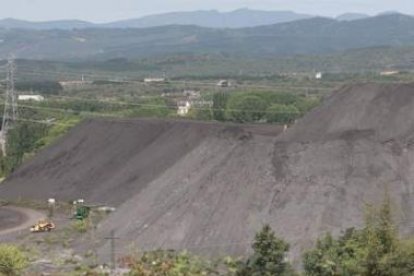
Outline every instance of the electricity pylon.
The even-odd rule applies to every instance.
[[[7,139],[7,135],[9,130],[17,119],[17,97],[15,91],[15,66],[14,57],[8,58],[7,69],[7,80],[5,97],[4,102],[4,109],[0,136],[0,140],[1,148],[3,156],[7,156],[6,149]]]

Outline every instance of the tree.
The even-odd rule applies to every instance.
[[[44,136],[47,134],[48,127],[43,124],[34,124],[30,122],[17,122],[14,126],[8,133],[8,137],[7,148],[7,156],[2,158],[1,163],[2,173],[7,174],[11,172],[24,161],[24,155],[31,152],[35,150],[37,146],[37,142]]]
[[[386,258],[384,262],[382,263],[380,268],[384,275],[394,276],[409,275],[414,275],[414,240],[403,240],[400,241],[396,250]]]
[[[388,259],[387,255],[391,255],[396,251],[398,241],[396,228],[392,221],[391,201],[387,195],[378,211],[371,207],[367,211],[364,232],[367,249],[367,254],[363,264],[365,268],[366,275],[388,275],[383,273],[382,264]]]
[[[268,105],[263,99],[257,96],[246,94],[240,95],[235,95],[230,98],[227,105],[226,114],[227,119],[234,121],[241,122],[251,122],[258,121],[262,120],[265,116]]]
[[[293,105],[300,99],[299,96],[291,93],[281,93],[261,92],[256,92],[255,94],[262,97],[262,98],[268,102],[277,104],[288,105]]]
[[[16,247],[11,245],[1,244],[0,247],[0,273],[3,275],[20,275],[21,271],[27,266],[27,259],[23,252]]]
[[[360,275],[362,269],[360,265],[360,260],[366,255],[365,252],[364,247],[359,241],[359,237],[361,233],[351,228],[347,230],[343,236],[336,240],[329,233],[325,235],[325,237],[317,241],[316,248],[309,251],[304,254],[303,261],[304,268],[306,275],[313,276],[330,276],[341,275],[345,276]]]
[[[137,104],[137,107],[133,109],[125,111],[125,115],[129,117],[144,117],[163,118],[167,117],[170,113],[171,112],[171,108],[167,106],[165,99],[164,99],[160,97],[156,98],[153,98],[145,100],[139,107]]]
[[[15,86],[16,90],[21,91],[31,91],[39,93],[46,95],[55,95],[60,93],[63,89],[62,85],[58,82],[52,81],[25,81],[21,82],[17,82]]]
[[[286,275],[292,275],[293,271],[290,265],[286,260],[286,254],[289,249],[289,244],[278,238],[276,236],[269,225],[265,225],[261,231],[257,233],[252,247],[254,251],[253,255],[248,260],[246,264],[237,275],[242,276],[263,276]]]
[[[128,259],[128,265],[131,269],[129,275],[144,276],[193,276],[216,275],[215,267],[202,259],[184,252],[180,253],[172,251],[165,251],[159,250],[152,252],[147,252],[138,258],[134,257]]]
[[[201,109],[194,108],[196,109],[192,108],[194,109],[190,109],[188,116],[190,118],[194,118],[192,119],[207,121],[212,120],[213,116],[213,112],[208,108],[199,108]]]
[[[213,119],[219,121],[225,121],[225,110],[227,103],[228,99],[228,95],[222,92],[218,92],[213,95]]]
[[[268,122],[284,124],[289,124],[291,123],[300,116],[300,112],[299,111],[295,106],[291,105],[273,104],[267,110],[267,115],[266,113],[267,120]]]
[[[349,229],[342,236],[337,239],[328,234],[325,238],[318,240],[315,248],[305,253],[303,262],[306,275],[315,276],[342,275],[346,276],[351,275],[376,276],[401,275],[414,275],[414,248],[413,243],[403,242],[398,239],[396,228],[393,223],[392,218],[391,202],[387,195],[380,208],[369,208],[365,219],[365,227],[359,230]]]

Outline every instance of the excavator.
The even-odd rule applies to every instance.
[[[51,230],[55,229],[55,224],[52,222],[48,220],[44,219],[45,220],[41,220],[36,224],[31,227],[30,230],[33,233],[46,232],[50,232]]]

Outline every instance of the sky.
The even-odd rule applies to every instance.
[[[408,14],[414,14],[414,0],[207,0],[95,0],[0,0],[1,7],[0,12],[0,18],[12,18],[35,21],[44,21],[64,19],[77,19],[95,22],[99,23],[139,17],[146,15],[177,11],[212,10],[228,11],[243,8],[266,10],[292,10],[298,12],[326,16],[332,16],[341,14],[347,12],[358,12],[367,13],[372,15],[385,11],[397,11]]]

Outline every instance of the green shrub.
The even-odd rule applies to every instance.
[[[291,105],[274,104],[268,108],[266,116],[267,116],[267,120],[268,122],[285,124],[289,124],[291,123],[300,116],[300,112],[299,111],[295,106]]]
[[[259,121],[264,119],[268,105],[263,99],[257,96],[246,94],[240,95],[235,95],[230,98],[227,105],[226,112],[226,118],[229,120],[239,122],[250,122]]]
[[[214,120],[221,121],[225,121],[225,110],[229,96],[228,98],[228,94],[221,92],[218,93],[215,93],[213,96],[213,116]]]
[[[312,97],[314,98],[301,98],[297,101],[295,102],[294,106],[300,111],[301,115],[303,115],[310,111],[310,110],[314,108],[320,104],[320,99],[318,98]]]
[[[51,81],[19,81],[21,82],[16,82],[15,86],[16,90],[23,91],[32,91],[38,93],[40,93],[46,95],[54,95],[59,94],[62,90],[63,92],[63,88],[59,82]]]
[[[68,132],[69,130],[78,124],[81,120],[81,118],[77,117],[69,117],[71,118],[66,118],[58,121],[57,124],[51,126],[48,131],[46,136],[43,137],[37,141],[37,147],[40,148],[44,146],[50,145],[52,143],[57,139]]]
[[[0,273],[3,275],[19,275],[25,269],[28,264],[27,258],[20,249],[19,250],[16,246],[4,244],[0,244]]]
[[[188,116],[190,118],[194,118],[192,119],[207,121],[212,120],[213,116],[213,113],[211,109],[207,108],[202,108],[198,109],[190,109]]]
[[[3,157],[0,165],[2,174],[6,175],[12,172],[23,162],[25,154],[29,153],[37,149],[37,141],[47,133],[48,129],[47,125],[41,124],[36,124],[29,122],[17,122],[13,127],[8,133],[6,149],[7,151],[7,156]]]
[[[336,239],[329,234],[318,241],[315,248],[305,253],[303,261],[305,271],[305,275],[314,276],[320,276],[341,275],[345,276],[358,275],[377,276],[410,275],[414,275],[414,250],[413,241],[407,241],[399,240],[397,233],[398,232],[392,221],[391,206],[388,197],[379,209],[369,208],[367,214],[364,228],[359,230],[349,229],[341,236]]]
[[[131,270],[129,275],[134,276],[158,276],[162,275],[169,276],[195,276],[214,275],[218,275],[215,270],[215,269],[210,263],[205,261],[200,258],[191,255],[185,252],[179,253],[172,251],[163,251],[159,250],[159,251],[144,253],[141,257],[130,260],[130,264]]]
[[[145,117],[164,118],[168,116],[171,112],[171,109],[167,104],[166,100],[160,97],[161,98],[153,98],[144,100],[142,103],[136,105],[135,107],[128,110],[123,113],[126,117]],[[175,108],[174,111],[175,113]]]
[[[237,274],[239,276],[254,276],[295,275],[295,274],[290,264],[286,260],[286,255],[289,250],[289,244],[278,238],[276,236],[269,225],[265,225],[261,231],[257,233],[252,247],[254,251],[253,255],[248,260],[246,264]]]
[[[90,226],[90,225],[88,221],[84,219],[85,220],[76,220],[72,225],[75,230],[80,233],[85,233],[89,230]]]

